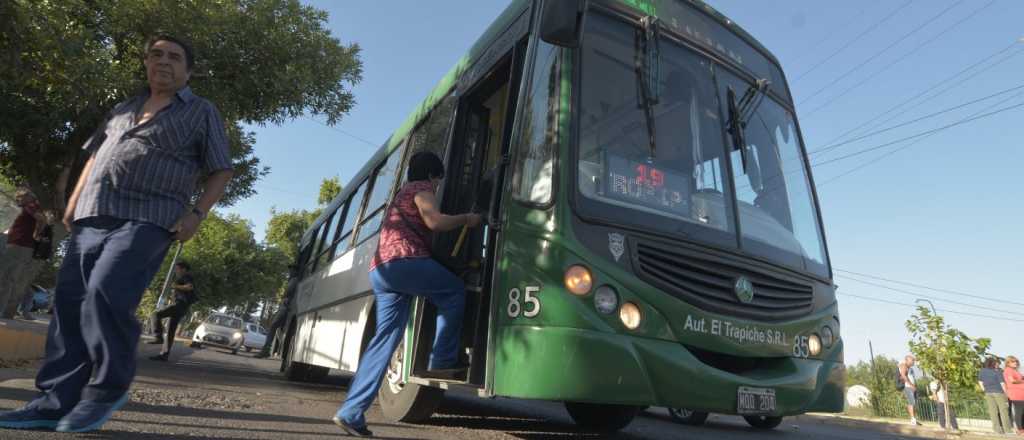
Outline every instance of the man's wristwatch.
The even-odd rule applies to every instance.
[[[197,207],[192,207],[191,212],[197,216],[200,220],[204,220],[207,214],[204,211]]]

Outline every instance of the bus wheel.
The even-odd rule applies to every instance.
[[[313,365],[306,365],[306,374],[305,381],[310,382],[322,382],[328,375],[330,371],[330,368],[321,366]]]
[[[404,340],[395,351],[385,373],[384,382],[378,391],[378,401],[385,416],[392,420],[411,423],[423,422],[430,418],[442,401],[445,390],[406,382],[403,379]]]
[[[639,407],[627,405],[601,404],[574,402],[564,402],[566,409],[577,425],[584,429],[589,431],[610,432],[617,431],[629,425],[639,411]]]
[[[320,379],[324,378],[329,370],[323,367],[318,367],[303,363],[293,361],[293,351],[290,346],[285,348],[281,366],[281,370],[287,379],[291,381],[302,382],[310,381],[311,376],[315,376],[318,372],[311,371],[318,368],[324,370]],[[288,342],[292,342],[291,336]]]
[[[707,412],[703,412],[680,408],[668,408],[670,416],[677,422],[685,425],[698,426],[704,424],[709,415]]]
[[[744,418],[750,426],[759,429],[773,429],[780,425],[784,417],[772,416],[744,416]]]

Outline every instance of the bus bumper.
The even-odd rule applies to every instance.
[[[818,359],[776,358],[764,366],[735,374],[704,363],[682,344],[669,341],[571,328],[551,327],[505,326],[498,329],[501,343],[495,350],[494,391],[497,395],[520,398],[682,408],[715,413],[736,414],[737,389],[741,386],[775,389],[778,415],[792,415],[810,412],[841,412],[844,404],[845,365],[840,361]],[[842,360],[840,345],[833,352]]]

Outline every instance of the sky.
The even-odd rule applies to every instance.
[[[777,56],[789,80],[808,152],[876,130],[899,126],[813,156],[812,164],[843,158],[814,168],[831,260],[836,272],[847,363],[869,358],[869,340],[875,353],[897,358],[906,353],[909,336],[904,326],[916,299],[931,299],[950,324],[974,337],[991,337],[995,354],[1024,356],[1021,327],[1024,322],[1024,243],[1021,181],[1024,151],[1018,137],[1024,106],[989,114],[1024,102],[1024,88],[905,125],[909,121],[1024,85],[1024,30],[1018,21],[1024,14],[1024,2],[1009,0],[870,0],[858,2],[711,0],[710,4],[740,25]],[[255,152],[272,173],[256,185],[259,194],[225,210],[249,219],[261,239],[272,207],[281,210],[314,208],[321,179],[338,175],[344,184],[464,53],[508,2],[480,0],[432,2],[382,1],[313,1],[308,4],[329,12],[329,29],[341,42],[360,44],[364,79],[353,88],[358,104],[333,129],[312,118],[300,118],[278,126],[250,127],[256,134]],[[981,118],[911,140],[884,145],[976,116]],[[950,291],[938,291],[868,278],[863,275]]]

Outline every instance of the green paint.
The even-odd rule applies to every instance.
[[[657,16],[657,9],[652,0],[621,0],[621,2],[635,9],[648,15]]]
[[[738,386],[775,387],[779,414],[788,415],[814,411],[839,412],[843,407],[845,375],[842,340],[813,358],[801,359],[793,356],[793,338],[816,331],[838,314],[835,304],[799,319],[770,325],[705,312],[656,289],[579,243],[573,233],[569,192],[574,186],[569,173],[571,150],[570,139],[573,104],[573,51],[564,49],[561,76],[561,103],[555,119],[559,127],[554,203],[546,210],[515,203],[511,194],[503,194],[506,221],[498,248],[497,274],[492,287],[492,344],[488,346],[487,388],[496,395],[525,398],[682,407],[725,413],[735,413]],[[394,133],[379,153],[395,148],[443,97],[449,94],[457,82],[489,46],[531,3],[526,0],[515,0],[468,52],[450,71]],[[565,268],[574,263],[586,264],[593,271],[595,287],[606,283],[616,289],[622,301],[631,301],[640,307],[644,318],[638,330],[626,330],[616,314],[605,315],[595,311],[592,294],[580,298],[566,292],[561,283]],[[741,376],[703,364],[688,347],[745,358],[770,358]],[[680,0],[702,10],[760,48],[752,38],[707,5],[697,1]],[[619,0],[642,13],[656,16],[661,0]],[[526,318],[522,312],[529,309],[523,297],[527,287],[538,289],[532,294],[543,305],[537,316]],[[510,317],[510,291],[518,290],[518,312]],[[406,340],[406,359],[411,359],[411,323]],[[726,327],[745,330],[730,334]],[[752,334],[756,341],[743,340]]]

